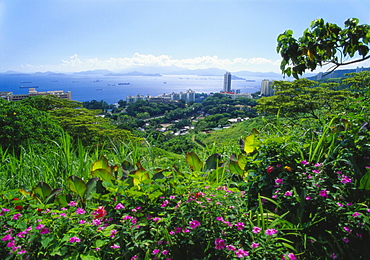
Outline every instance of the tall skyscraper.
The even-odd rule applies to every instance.
[[[231,74],[230,72],[226,72],[224,76],[224,80],[223,89],[224,92],[231,92]]]
[[[261,95],[266,96],[270,96],[274,95],[274,91],[271,86],[272,84],[272,82],[267,79],[263,79],[265,80],[262,80],[261,85],[261,91],[260,89]]]

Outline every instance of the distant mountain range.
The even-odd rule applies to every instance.
[[[145,67],[135,67],[127,69],[121,71],[99,70],[95,70],[83,71],[71,73],[58,73],[49,71],[45,72],[27,73],[18,72],[14,71],[8,71],[0,74],[17,75],[41,75],[50,76],[75,75],[98,76],[155,76],[159,77],[163,75],[184,75],[207,76],[222,76],[225,74],[226,70],[216,68],[198,69],[191,70],[173,66],[161,67]],[[260,72],[242,71],[237,72],[231,72],[234,77],[234,79],[238,79],[246,77],[266,77],[267,79],[273,77],[273,78],[282,77],[282,75],[278,73],[272,72]]]
[[[370,71],[370,68],[366,68],[362,67],[360,68],[352,69],[348,69],[336,70],[325,76],[325,72],[321,72],[314,76],[308,77],[307,78],[311,80],[316,80],[333,78],[337,78],[346,77],[345,74],[358,72],[363,71]]]

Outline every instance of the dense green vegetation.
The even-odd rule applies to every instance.
[[[187,104],[183,102],[164,104],[141,102],[127,105],[123,102],[108,117],[102,106],[97,110],[82,108],[80,103],[57,100],[52,97],[36,97],[17,103],[0,101],[0,183],[4,188],[0,193],[0,230],[2,234],[0,242],[0,254],[5,259],[236,259],[369,259],[370,223],[370,142],[369,122],[370,72],[365,71],[348,75],[343,79],[318,83],[304,79],[274,82],[275,95],[258,99],[258,115],[254,109],[256,102],[248,99],[232,100],[218,94],[205,98],[202,103]],[[226,125],[225,118],[235,116],[252,118],[217,131],[210,130],[217,124]],[[186,135],[176,135],[176,127],[193,126]],[[163,123],[173,124],[171,129],[163,132],[155,130]],[[126,118],[129,123],[122,127]]]

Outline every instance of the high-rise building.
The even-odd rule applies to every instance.
[[[274,95],[274,91],[271,86],[272,85],[272,81],[267,80],[269,79],[264,79],[263,81],[262,79],[261,86],[261,91],[260,91],[262,96],[270,96]]]
[[[223,91],[226,92],[231,92],[231,74],[230,72],[226,72],[224,76]]]

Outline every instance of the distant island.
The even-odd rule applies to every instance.
[[[162,77],[162,75],[158,73],[151,74],[139,72],[137,71],[133,71],[135,72],[123,73],[112,73],[104,74],[104,76],[147,76],[158,77]]]

